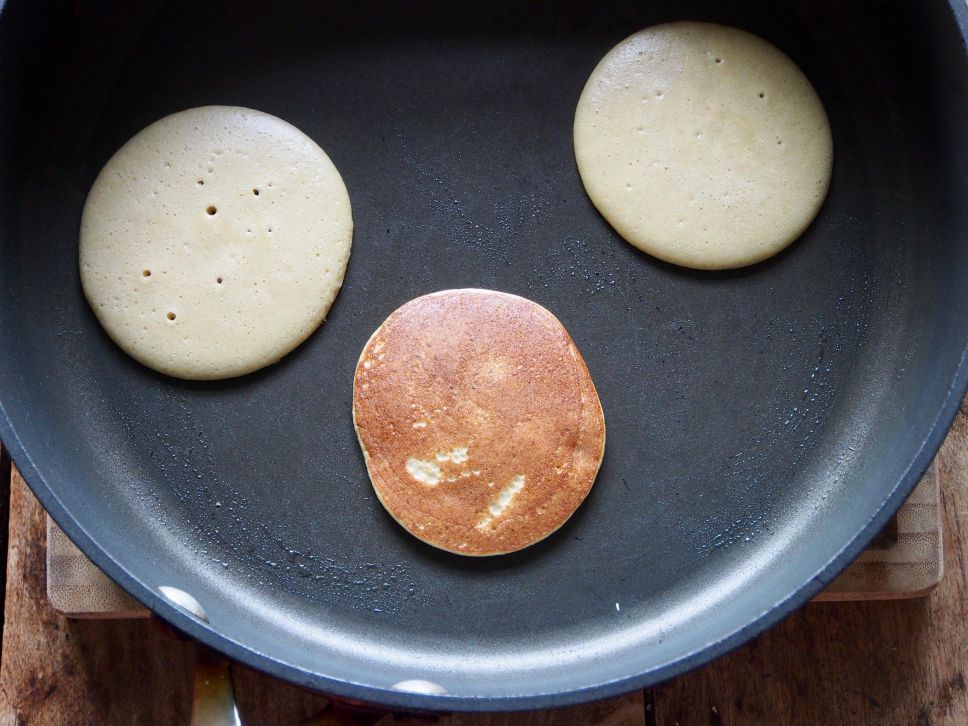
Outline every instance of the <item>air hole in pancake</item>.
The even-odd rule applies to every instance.
[[[722,59],[717,57],[716,59],[715,57],[715,63],[720,64],[722,63]]]
[[[176,319],[176,315],[173,311],[169,311],[166,316],[169,321],[173,321]]]
[[[260,194],[260,190],[258,188],[254,188],[252,191],[252,193],[256,196],[258,196]]]
[[[759,98],[764,99],[765,97],[765,93],[763,92],[761,92],[758,94]]]
[[[221,277],[217,277],[216,280],[217,284],[221,285],[223,282],[223,278]]]
[[[200,179],[196,181],[197,186],[203,186],[204,184],[204,180]]]
[[[150,277],[152,273],[151,272],[150,270],[146,269],[142,272],[143,277]]]
[[[216,214],[217,213],[217,209],[214,205],[210,205],[206,210],[207,214],[211,216]]]

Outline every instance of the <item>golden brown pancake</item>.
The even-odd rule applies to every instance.
[[[540,541],[559,528],[581,504],[593,485],[603,454],[606,430],[600,401],[585,363],[563,325],[546,308],[520,297],[490,290],[466,289],[439,292],[414,299],[393,312],[367,342],[357,366],[354,382],[354,421],[374,490],[388,512],[411,534],[436,547],[459,554],[480,556],[509,553]]]

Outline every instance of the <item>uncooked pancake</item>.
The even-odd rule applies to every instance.
[[[121,348],[145,365],[170,375],[188,379],[217,379],[242,375],[275,362],[305,340],[323,320],[341,285],[351,248],[352,220],[349,196],[338,171],[323,150],[301,131],[274,116],[244,108],[209,106],[167,116],[138,133],[111,158],[99,174],[87,198],[80,231],[80,272],[84,292],[101,325]]]
[[[463,555],[494,555],[515,551],[547,537],[570,517],[591,489],[601,462],[605,439],[604,419],[598,396],[583,359],[562,324],[542,306],[518,296],[486,290],[467,289],[443,291],[415,299],[392,313],[367,342],[357,366],[354,381],[354,421],[374,490],[388,512],[412,534],[431,545]]]
[[[698,269],[727,269],[753,264],[775,254],[795,240],[815,217],[828,191],[833,153],[831,132],[823,105],[807,78],[787,56],[765,40],[735,28],[696,22],[678,22],[649,27],[620,42],[595,68],[579,100],[574,125],[575,154],[582,181],[593,203],[610,224],[631,244],[665,261]]]

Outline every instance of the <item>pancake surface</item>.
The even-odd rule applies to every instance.
[[[582,181],[591,200],[608,222],[631,244],[665,261],[698,269],[728,269],[753,264],[779,252],[799,236],[817,214],[829,187],[833,152],[831,132],[825,110],[809,81],[790,59],[770,43],[741,30],[708,23],[680,22],[649,27],[622,41],[607,54],[591,74],[578,103],[574,127],[575,154]]]
[[[324,319],[341,285],[350,253],[353,226],[349,198],[340,175],[324,151],[301,131],[274,116],[244,108],[212,106],[192,109],[165,117],[138,133],[109,160],[98,176],[85,203],[80,234],[80,272],[84,293],[103,327],[120,347],[143,364],[161,372],[186,379],[217,379],[242,375],[277,361],[309,336]]]
[[[447,290],[414,299],[393,312],[366,343],[354,378],[354,421],[374,490],[388,512],[413,535],[434,546],[464,555],[490,555],[512,552],[539,541],[560,527],[580,505],[593,485],[603,454],[605,438],[604,418],[598,396],[583,359],[562,324],[542,306],[520,297],[487,290]]]

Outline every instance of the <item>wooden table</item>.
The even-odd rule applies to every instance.
[[[855,603],[812,603],[750,644],[694,672],[647,691],[585,707],[528,714],[484,716],[451,716],[440,720],[444,726],[637,726],[778,724],[968,724],[968,409],[964,406],[939,456],[944,507],[945,579],[930,597],[914,600]],[[194,647],[165,633],[150,621],[70,621],[54,612],[47,601],[44,572],[45,520],[40,506],[15,474],[11,487],[9,545],[0,683],[0,726],[31,724],[187,724]],[[233,675],[240,711],[245,724],[297,724],[324,709],[326,700],[236,665]]]

